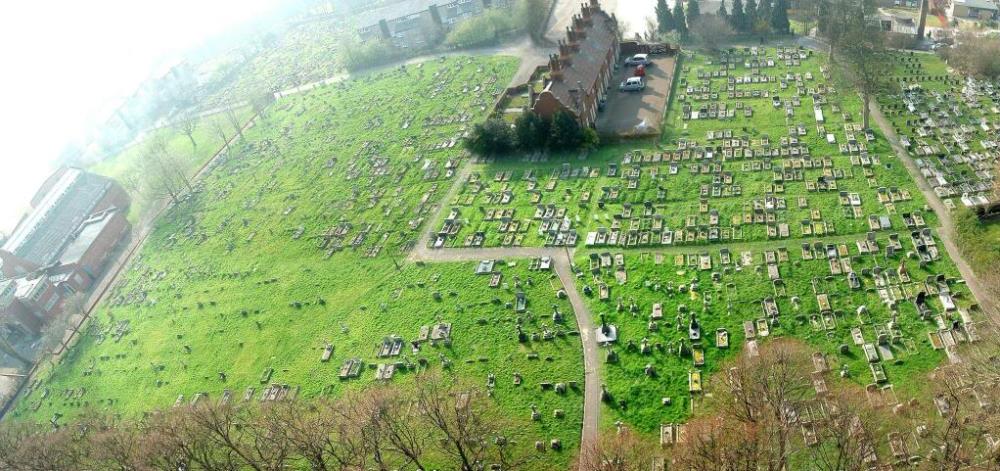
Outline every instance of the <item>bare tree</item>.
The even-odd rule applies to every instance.
[[[210,121],[210,126],[212,129],[222,141],[223,147],[224,148],[228,147],[229,137],[227,136],[227,132],[223,123],[221,120],[215,119]]]
[[[768,445],[761,441],[762,435],[760,426],[737,421],[724,414],[720,416],[703,417],[691,421],[684,426],[683,436],[670,455],[673,463],[672,469],[684,469],[694,471],[736,471],[765,469],[766,458],[762,447]]]
[[[287,401],[271,406],[270,427],[281,427],[291,447],[312,469],[321,471],[339,469],[361,468],[364,462],[366,451],[365,443],[359,431],[358,422],[347,405],[355,403],[355,395],[349,395],[336,402],[329,402],[322,399],[315,403],[307,404],[297,401]]]
[[[833,16],[831,27],[837,32],[831,36],[831,47],[840,59],[834,62],[831,54],[831,61],[840,79],[850,85],[860,94],[862,101],[862,118],[864,129],[870,128],[870,108],[873,97],[886,88],[891,72],[892,61],[886,48],[886,37],[881,28],[876,5],[870,0],[836,0],[832,7],[837,11]]]
[[[176,204],[185,189],[190,192],[194,191],[190,177],[186,174],[186,167],[182,159],[170,152],[165,139],[161,136],[155,136],[147,145],[142,172],[145,182],[144,188],[153,199],[168,197]]]
[[[424,454],[424,450],[431,438],[427,430],[418,426],[418,418],[414,413],[416,409],[413,403],[395,389],[380,388],[365,394],[370,399],[369,404],[373,425],[380,430],[380,435],[384,437],[387,450],[399,456],[403,462],[403,466],[413,465],[420,469],[426,469],[421,461]]]
[[[956,39],[953,47],[940,49],[939,52],[948,64],[964,73],[980,79],[993,79],[1000,78],[1000,38],[978,35],[971,33],[961,33]]]
[[[644,471],[649,469],[654,461],[663,459],[659,447],[635,433],[627,427],[619,427],[617,431],[602,434],[597,443],[586,445],[582,448],[575,467],[579,471]]]
[[[143,438],[141,425],[124,421],[119,418],[91,413],[83,416],[77,423],[89,430],[90,453],[86,456],[90,469],[101,469],[127,471],[143,469],[142,444]]]
[[[234,129],[237,135],[241,138],[243,137],[242,130],[243,124],[240,120],[236,110],[236,106],[232,98],[228,98],[225,105],[224,115],[230,124]]]
[[[720,16],[713,14],[704,14],[699,16],[690,27],[691,37],[695,44],[697,44],[711,51],[718,51],[719,45],[729,40],[736,33],[730,23]]]
[[[844,391],[839,391],[816,401],[817,406],[825,413],[810,418],[808,423],[803,423],[803,429],[813,431],[816,441],[808,447],[812,465],[818,471],[860,471],[869,469],[874,463],[880,440],[884,417],[864,401],[864,396],[854,388]]]
[[[197,120],[192,117],[184,120],[177,124],[177,129],[187,136],[192,146],[192,150],[197,148],[197,143],[193,136],[198,124]]]
[[[761,449],[765,455],[761,465],[770,470],[786,470],[792,450],[792,442],[798,431],[796,422],[800,408],[809,393],[811,382],[808,376],[808,355],[802,346],[791,341],[780,340],[761,347],[757,357],[741,356],[725,375],[724,385],[719,393],[722,414],[747,426],[747,433],[753,432],[762,443]]]
[[[500,421],[493,417],[487,417],[487,410],[479,392],[472,388],[454,387],[439,376],[426,374],[418,377],[415,396],[419,414],[425,426],[435,433],[441,452],[453,460],[454,467],[463,471],[475,471],[489,461],[500,464],[503,469],[513,469],[525,464],[527,457],[514,454],[502,431],[506,430]]]

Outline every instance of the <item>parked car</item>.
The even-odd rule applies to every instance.
[[[644,89],[646,85],[642,77],[630,77],[620,83],[620,91],[626,92],[629,91],[640,91]]]
[[[625,60],[625,66],[637,66],[639,65],[648,66],[652,63],[649,59],[647,54],[636,54]]]

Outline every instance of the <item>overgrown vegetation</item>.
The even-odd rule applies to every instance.
[[[995,80],[1000,78],[1000,37],[976,35],[971,33],[967,33],[959,36],[956,40],[954,46],[940,49],[939,54],[949,65],[965,74],[981,79]]]

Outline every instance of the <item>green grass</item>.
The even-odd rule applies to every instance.
[[[151,143],[160,140],[166,145],[166,151],[169,155],[177,157],[185,174],[192,176],[214,156],[225,143],[222,138],[215,130],[215,124],[222,125],[228,138],[237,133],[225,114],[221,113],[198,119],[191,139],[176,127],[167,127],[156,130],[144,139],[121,152],[92,165],[87,169],[96,173],[110,177],[126,184],[133,199],[129,214],[130,221],[134,223],[146,217],[155,206],[155,200],[147,195],[140,186],[136,192],[136,184],[143,185],[140,176],[148,166],[143,162],[151,156]],[[245,123],[252,117],[253,113],[249,106],[235,111],[240,123]]]
[[[990,272],[1000,258],[997,249],[1000,233],[997,223],[981,223],[965,209],[961,198],[964,193],[981,194],[991,198],[990,190],[979,192],[961,188],[963,184],[976,185],[984,183],[991,189],[994,178],[983,172],[992,168],[996,160],[988,158],[994,151],[983,143],[992,141],[994,131],[981,128],[981,122],[994,123],[999,112],[996,104],[985,92],[976,99],[968,100],[962,97],[964,82],[961,76],[951,74],[952,70],[936,55],[926,54],[901,53],[894,56],[895,65],[891,82],[894,88],[891,92],[879,97],[880,106],[900,136],[908,138],[911,142],[911,155],[921,164],[936,174],[944,175],[954,193],[942,195],[942,200],[956,209],[952,210],[958,244],[965,258],[977,272]],[[963,152],[949,133],[959,127],[967,142],[968,152]],[[919,120],[923,114],[936,120],[924,137],[920,135]],[[986,155],[986,159],[955,159],[952,155]],[[914,98],[913,111],[908,108],[906,92],[911,89]],[[948,109],[948,117],[942,117],[939,112]],[[932,150],[929,154],[917,150],[924,148]],[[938,185],[931,180],[931,187]]]
[[[204,179],[198,192],[167,212],[75,346],[56,366],[41,373],[10,416],[18,420],[45,421],[59,413],[65,423],[89,408],[137,417],[153,409],[171,406],[180,394],[189,399],[201,391],[214,400],[227,388],[240,398],[247,387],[262,388],[261,376],[266,367],[275,369],[270,381],[299,388],[302,397],[334,396],[374,384],[374,370],[367,367],[359,380],[341,381],[336,376],[342,360],[360,356],[368,365],[398,360],[421,369],[443,370],[442,357],[453,364],[447,374],[484,388],[489,373],[496,374],[495,412],[514,422],[513,437],[527,450],[537,440],[562,439],[566,453],[547,453],[537,467],[565,468],[578,447],[582,413],[582,387],[561,395],[540,389],[540,382],[582,382],[581,349],[571,306],[554,295],[561,285],[551,272],[529,271],[527,259],[497,266],[505,284],[490,289],[488,276],[474,276],[475,263],[396,265],[451,182],[446,166],[468,158],[457,139],[485,114],[516,69],[518,60],[505,57],[451,58],[353,80],[280,100],[268,110]],[[437,321],[453,322],[453,344],[410,351],[408,343],[400,359],[376,360],[374,347],[386,336],[396,334],[411,342],[421,327]],[[551,340],[518,342],[515,324],[520,320],[526,333],[561,332]],[[508,305],[522,289],[528,300],[528,313],[517,313]],[[392,382],[406,389],[412,383],[413,371],[401,371]],[[330,363],[319,362],[325,343],[335,346]],[[552,325],[553,305],[566,316],[562,324]],[[539,423],[529,420],[533,403],[543,416]],[[119,340],[113,334],[126,321],[128,333]],[[522,386],[512,385],[515,371],[524,377]],[[347,227],[345,234],[332,235],[331,228]],[[565,410],[565,419],[554,418],[554,409]],[[72,400],[66,391],[87,391]]]
[[[831,276],[826,259],[802,260],[799,245],[777,243],[769,250],[787,249],[789,261],[777,264],[787,293],[779,297],[765,271],[764,249],[728,244],[735,262],[744,250],[752,251],[751,266],[722,266],[719,249],[663,252],[661,264],[656,264],[657,250],[624,252],[628,282],[619,285],[609,268],[586,276],[583,284],[595,290],[587,300],[594,317],[604,315],[607,322],[619,326],[619,340],[612,348],[620,355],[619,363],[604,363],[601,372],[615,402],[605,404],[605,423],[622,420],[645,432],[654,433],[662,422],[682,422],[699,409],[702,397],[688,393],[688,371],[703,370],[706,380],[744,347],[743,321],[765,318],[760,300],[773,296],[779,308],[779,324],[770,328],[770,337],[785,336],[804,340],[812,349],[826,354],[835,373],[843,365],[851,375],[846,381],[863,386],[873,382],[861,349],[851,341],[850,329],[860,326],[868,342],[874,342],[876,326],[884,327],[892,319],[890,310],[880,301],[873,278],[863,276],[863,289],[851,290],[844,275]],[[926,373],[939,364],[945,355],[930,348],[926,332],[937,330],[934,322],[920,321],[913,303],[901,302],[897,322],[904,342],[892,345],[895,361],[883,362],[889,379],[900,398],[918,395],[924,390]],[[859,254],[853,243],[849,244],[851,265],[858,274],[878,266],[895,268],[904,262],[914,282],[901,287],[910,297],[923,290],[922,281],[926,275],[941,273],[953,278],[958,272],[946,257],[923,268],[914,260],[899,256],[888,259]],[[678,356],[679,345],[693,345],[687,337],[689,314],[677,318],[681,306],[694,313],[702,329],[705,366],[696,368],[689,352]],[[810,318],[820,311],[813,287],[815,281],[816,293],[827,293],[836,318],[835,329],[814,328]],[[704,253],[712,258],[712,269],[703,271],[689,265],[687,256]],[[657,331],[648,331],[649,317],[654,303],[662,303],[663,318]],[[728,329],[731,345],[728,349],[716,348],[715,331],[719,328]],[[662,345],[645,355],[627,345],[631,342],[637,347],[647,337],[651,346]],[[974,302],[964,285],[954,285],[964,307]],[[590,254],[598,251],[583,251],[576,256],[577,265],[583,269],[590,267]],[[600,281],[610,286],[610,300],[600,301],[596,293]],[[657,377],[647,377],[643,371],[646,364],[656,367]],[[866,305],[871,318],[857,316],[856,308]],[[689,288],[694,281],[699,287],[694,291],[678,292],[682,284]],[[841,343],[851,346],[849,355],[838,354]],[[931,303],[937,313],[943,311],[935,298]],[[663,397],[671,397],[672,405],[661,405]],[[677,255],[683,256],[681,265],[674,264]],[[636,304],[636,313],[630,312],[632,303]],[[619,407],[618,400],[625,400],[625,407]],[[905,249],[911,247],[908,240],[903,242]],[[880,239],[880,246],[885,247],[886,239]],[[620,299],[624,309],[617,310]],[[721,277],[713,281],[713,272]]]
[[[111,306],[102,312],[83,339],[54,370],[43,375],[39,385],[22,399],[12,418],[42,421],[59,412],[68,420],[89,408],[136,417],[153,408],[169,407],[181,393],[188,399],[200,391],[215,399],[227,388],[240,398],[247,387],[263,388],[259,379],[265,367],[275,370],[270,382],[300,387],[302,397],[332,396],[373,385],[375,371],[367,366],[358,380],[339,381],[336,374],[343,360],[359,356],[369,365],[399,360],[416,366],[425,359],[428,366],[401,371],[391,382],[407,389],[418,369],[442,370],[441,357],[453,362],[446,375],[463,379],[484,389],[489,373],[497,375],[492,399],[498,413],[517,424],[515,436],[526,448],[536,440],[562,439],[567,451],[577,447],[582,414],[582,387],[561,395],[539,389],[540,382],[582,382],[581,350],[570,304],[554,295],[561,286],[551,272],[529,271],[527,259],[497,266],[505,284],[489,289],[489,276],[474,276],[475,263],[406,265],[398,272],[386,257],[364,262],[344,253],[324,262],[287,248],[282,252],[240,253],[235,256],[259,257],[259,264],[247,275],[232,275],[240,267],[225,263],[197,276],[184,271],[179,251],[170,250],[143,258],[118,296],[146,292],[145,301]],[[400,359],[377,359],[373,353],[384,336],[400,335],[408,342],[416,339],[420,326],[449,321],[454,327],[451,347],[426,345],[414,354],[406,343]],[[519,318],[529,335],[549,328],[566,334],[551,339],[518,343],[515,324]],[[519,315],[510,306],[519,290],[528,298],[528,312]],[[118,341],[111,335],[117,323],[128,320],[130,332]],[[332,359],[325,364],[319,360],[327,341],[335,347]],[[64,399],[64,391],[85,388],[86,394],[79,400]],[[204,271],[207,262],[189,258],[200,254],[188,252],[188,265]],[[540,422],[530,422],[530,405],[535,404],[543,414]],[[566,315],[562,324],[552,323],[553,305]],[[550,463],[565,465],[570,455],[554,454]],[[155,283],[140,273],[166,273]],[[513,386],[513,373],[521,373],[523,385]],[[564,409],[566,418],[553,419],[554,409]],[[180,298],[176,298],[178,284],[190,287]],[[295,300],[303,303],[301,309],[289,306]],[[285,256],[296,260],[291,263],[279,263]],[[226,381],[219,380],[219,371],[226,372]]]
[[[539,162],[517,154],[476,166],[474,180],[466,183],[457,198],[449,203],[458,208],[461,231],[447,242],[453,246],[466,246],[478,232],[483,235],[485,246],[519,245],[540,246],[553,242],[550,235],[538,232],[542,221],[534,217],[537,205],[553,205],[565,211],[581,246],[587,233],[602,228],[609,229],[620,218],[623,233],[634,227],[639,232],[648,232],[654,218],[661,218],[666,230],[688,230],[694,237],[684,243],[701,246],[709,242],[697,228],[712,226],[729,233],[732,242],[773,240],[766,223],[746,222],[745,217],[753,212],[752,202],[771,194],[786,201],[786,209],[776,211],[771,225],[788,224],[790,237],[812,236],[801,229],[803,221],[811,221],[816,211],[829,231],[838,235],[863,234],[870,230],[868,216],[887,216],[895,229],[903,227],[902,213],[921,213],[931,227],[936,224],[936,215],[924,209],[926,202],[877,129],[874,142],[866,142],[862,132],[851,131],[879,161],[864,168],[839,147],[848,139],[848,127],[861,127],[861,100],[854,94],[837,89],[823,74],[827,56],[814,52],[798,66],[765,67],[760,71],[776,81],[739,85],[741,91],[758,91],[790,99],[796,85],[793,79],[785,89],[779,83],[789,74],[803,76],[803,97],[790,118],[768,98],[727,98],[726,77],[702,78],[698,75],[719,70],[718,57],[702,53],[687,53],[679,68],[677,86],[666,115],[662,142],[640,141],[605,146],[581,160],[577,155],[556,155]],[[747,139],[758,151],[765,136],[776,149],[792,127],[803,126],[807,135],[797,137],[814,162],[826,161],[825,165],[801,169],[789,168],[791,178],[776,182],[774,171],[791,164],[792,156],[721,159],[720,169],[733,177],[728,189],[738,185],[743,192],[713,196],[714,171],[701,171],[699,158],[677,150],[682,142],[722,154],[723,139],[708,139],[708,132],[730,130],[734,137]],[[698,87],[707,87],[719,97],[713,102],[734,109],[739,101],[754,110],[751,118],[744,117],[741,110],[731,119],[684,120],[684,108],[710,103],[697,97]],[[822,87],[835,88],[825,96],[823,130],[814,118],[812,93]],[[883,204],[877,197],[878,188],[905,188],[910,198]],[[856,217],[842,203],[839,192],[858,193],[861,197],[861,217]],[[806,185],[825,175],[836,177],[837,190],[811,191]],[[518,229],[511,231],[502,218],[487,219],[490,212],[511,210]],[[635,149],[647,156],[662,155],[660,162],[628,162],[626,158]],[[646,204],[653,206],[649,216],[625,218],[626,204],[636,213]],[[772,168],[749,169],[751,161],[771,163]],[[742,65],[731,73],[742,77],[750,72]],[[808,206],[799,208],[798,197],[808,198]],[[827,143],[826,133],[834,134],[837,144]],[[506,203],[500,198],[506,190],[513,197]],[[509,172],[509,178],[497,182],[496,175]],[[618,167],[618,175],[608,176],[610,166]],[[711,212],[718,213],[718,221],[712,225]],[[602,196],[606,189],[619,196]],[[648,246],[660,245],[652,236]],[[707,201],[704,211],[700,199]],[[701,196],[704,187],[710,192]]]
[[[653,436],[661,423],[684,421],[703,406],[700,395],[688,393],[688,372],[699,368],[710,382],[726,361],[744,348],[743,321],[765,318],[761,302],[765,297],[774,297],[781,313],[768,338],[782,336],[802,340],[813,350],[825,353],[835,372],[845,367],[848,378],[835,381],[864,386],[874,381],[861,350],[851,339],[851,328],[860,327],[867,341],[874,341],[876,326],[883,329],[892,318],[890,309],[881,300],[871,271],[878,267],[896,269],[904,260],[913,282],[898,287],[910,299],[924,289],[922,282],[928,274],[958,277],[957,269],[945,256],[924,267],[905,253],[913,248],[901,214],[920,212],[930,228],[938,223],[919,190],[878,130],[866,150],[880,160],[865,168],[827,141],[812,113],[812,91],[834,84],[823,75],[827,57],[814,52],[798,66],[764,67],[760,72],[779,79],[800,73],[804,94],[790,119],[767,98],[742,98],[742,102],[753,109],[753,117],[694,120],[684,119],[686,104],[696,110],[704,103],[725,104],[732,109],[739,99],[727,97],[727,78],[704,75],[719,70],[718,56],[697,52],[686,55],[679,72],[678,89],[667,112],[662,149],[670,152],[685,142],[706,146],[709,131],[732,130],[734,136],[756,141],[767,135],[772,143],[789,134],[788,127],[802,125],[807,129],[800,142],[809,148],[812,160],[827,159],[826,168],[803,169],[803,179],[783,179],[784,192],[775,192],[772,170],[746,171],[745,161],[770,161],[775,169],[793,160],[791,156],[746,159],[714,158],[742,189],[742,197],[702,197],[701,186],[713,183],[713,175],[695,171],[696,158],[680,159],[676,176],[669,174],[667,162],[639,164],[639,187],[619,202],[610,203],[592,219],[606,223],[629,201],[638,209],[658,186],[666,192],[665,199],[654,203],[655,211],[671,229],[685,228],[688,217],[703,225],[712,210],[718,211],[721,226],[740,227],[743,237],[711,243],[699,237],[681,247],[594,248],[577,252],[576,263],[587,271],[592,253],[624,253],[628,282],[619,284],[610,268],[585,276],[585,284],[596,292],[587,300],[593,313],[620,327],[620,340],[614,347],[620,362],[603,364],[602,373],[613,401],[605,403],[604,426],[622,420]],[[937,329],[935,322],[920,320],[911,301],[902,301],[896,318],[901,342],[893,345],[894,361],[883,361],[888,379],[901,399],[924,394],[927,373],[942,362],[943,354],[930,348],[927,333]],[[847,141],[847,126],[861,123],[861,102],[855,94],[840,89],[826,94],[823,126],[840,144]],[[791,241],[769,238],[764,223],[738,224],[734,216],[745,215],[748,202],[770,194],[785,199],[788,208],[774,211],[775,223],[789,223]],[[845,274],[833,276],[824,254],[817,260],[802,260],[801,243],[816,241],[844,246],[854,271],[862,278],[863,289],[851,290]],[[687,337],[688,314],[676,317],[682,305],[696,315],[702,329],[705,366],[695,367],[690,353],[677,354],[680,346],[693,344]],[[854,243],[867,237],[869,215],[888,216],[893,228],[874,232],[883,251],[879,256],[862,255]],[[787,249],[788,261],[777,264],[784,287],[784,295],[770,282],[764,261],[765,250]],[[756,90],[789,99],[796,85],[793,79],[786,90],[777,82],[738,85],[736,90]],[[831,170],[843,171],[836,191],[809,191],[805,186]],[[811,319],[820,313],[816,294],[828,294],[836,325],[828,330]],[[801,220],[816,222],[813,210],[836,231],[810,235],[801,230]],[[839,191],[859,194],[862,217],[855,217],[840,203]],[[749,249],[752,262],[747,266],[721,266],[720,247],[729,248],[735,263]],[[911,197],[904,201],[880,202],[879,187],[905,189]],[[887,237],[898,232],[904,249],[889,259],[884,256]],[[647,327],[653,303],[662,303],[664,318],[654,332]],[[963,308],[975,302],[962,283],[952,285]],[[728,329],[731,348],[716,348],[715,329]],[[601,282],[611,287],[609,301],[597,300],[596,290]],[[711,256],[712,269],[700,270],[695,262],[702,253]],[[700,86],[718,94],[717,100],[698,100]],[[638,347],[645,336],[653,347],[651,354],[640,354]],[[751,72],[741,63],[729,75],[748,76]],[[678,287],[696,282],[699,289],[679,292]],[[864,304],[871,316],[859,317],[855,311]],[[648,363],[658,374],[650,378],[643,373]],[[638,228],[648,227],[650,217],[642,217]],[[943,312],[936,299],[930,301],[936,313]],[[808,208],[798,208],[798,198],[806,198]],[[848,344],[849,354],[839,354],[840,344]],[[718,154],[722,140],[711,142]],[[595,187],[617,184],[606,179]],[[622,162],[618,168],[633,168]]]

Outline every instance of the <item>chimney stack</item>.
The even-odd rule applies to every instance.
[[[574,30],[569,26],[567,26],[566,30],[567,42],[571,44],[576,42],[576,36]]]
[[[570,45],[564,41],[560,40],[558,43],[559,53],[560,58],[567,61],[572,53],[572,49]]]
[[[559,55],[557,54],[552,54],[549,58],[549,74],[552,80],[557,81],[562,81],[563,73],[562,69],[563,65]]]
[[[574,15],[572,25],[578,41],[586,37],[586,30],[583,17],[578,15]]]

